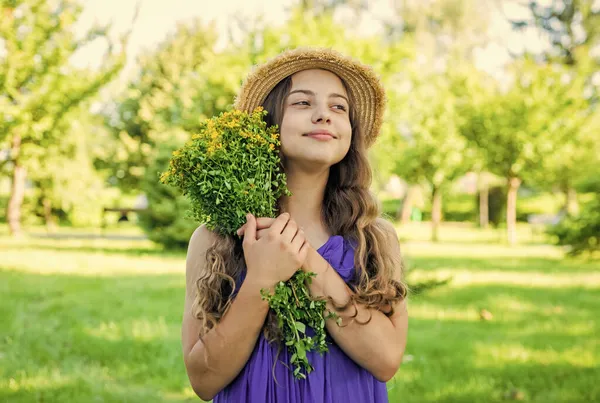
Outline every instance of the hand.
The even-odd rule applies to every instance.
[[[278,282],[288,280],[304,263],[308,254],[309,245],[305,238],[304,231],[298,227],[295,221],[291,219],[289,213],[283,213],[275,219],[271,219],[271,225],[267,228],[263,228],[264,232],[259,240],[257,236],[257,219],[249,213],[247,221],[242,232],[244,233],[243,247],[247,270],[247,280],[263,288],[273,288]],[[263,226],[268,220],[262,220]]]

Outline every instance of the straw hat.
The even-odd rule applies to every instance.
[[[330,71],[337,75],[346,82],[350,95],[354,101],[356,110],[367,147],[371,146],[379,134],[382,122],[385,105],[385,92],[377,76],[371,68],[330,49],[322,48],[298,48],[283,52],[274,58],[261,65],[254,68],[243,84],[234,105],[236,109],[250,112],[263,103],[270,92],[281,80],[299,71],[318,68]]]

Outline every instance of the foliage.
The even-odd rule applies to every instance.
[[[456,179],[470,168],[469,153],[464,138],[460,136],[456,106],[456,97],[452,92],[448,77],[437,74],[431,76],[419,77],[407,97],[405,108],[402,112],[404,116],[404,135],[406,143],[403,156],[397,158],[395,173],[402,177],[409,178],[413,183],[426,182],[437,189]]]
[[[231,235],[246,222],[246,216],[249,212],[257,217],[276,217],[276,201],[284,194],[291,195],[286,186],[286,178],[284,173],[280,172],[279,141],[277,126],[267,127],[263,118],[268,113],[259,106],[254,112],[250,114],[237,110],[223,113],[202,123],[199,130],[183,147],[174,151],[168,169],[161,176],[160,181],[178,188],[191,201],[191,217],[198,222],[205,223],[208,229]]]
[[[215,31],[195,20],[192,24],[182,24],[153,51],[144,54],[136,61],[139,68],[125,90],[105,107],[103,112],[106,125],[117,142],[113,147],[113,158],[105,161],[98,167],[111,172],[110,181],[126,192],[137,191],[147,168],[161,145],[167,143],[182,145],[191,135],[199,130],[201,121],[226,110],[230,105],[240,80],[235,74],[235,59],[219,60],[213,49],[217,39]],[[231,73],[235,75],[235,79],[230,78]]]
[[[139,223],[149,239],[167,249],[174,250],[185,250],[193,232],[199,224],[191,220],[184,214],[191,207],[188,199],[181,196],[177,189],[167,186],[157,186],[157,181],[161,172],[165,170],[168,166],[171,155],[175,146],[171,143],[162,145],[161,149],[146,171],[141,183],[141,189],[148,199],[148,208],[144,211],[139,213]]]
[[[128,34],[124,35],[117,44],[110,40],[107,27],[91,26],[79,36],[75,34],[75,26],[83,8],[76,1],[62,0],[51,2],[35,0],[15,0],[0,2],[0,48],[5,51],[0,52],[0,143],[9,148],[7,167],[17,190],[11,196],[8,215],[12,230],[16,233],[20,230],[19,213],[22,203],[27,171],[35,173],[40,165],[49,171],[46,178],[60,176],[60,159],[68,158],[69,152],[61,145],[69,133],[64,130],[80,111],[79,107],[94,96],[115,77],[124,65]],[[78,52],[87,46],[102,40],[107,42],[103,63],[99,68],[79,68],[70,61]],[[43,180],[33,181],[36,185],[52,187],[42,190],[49,194],[59,190],[69,178],[64,176],[63,180],[53,181]],[[83,168],[78,170],[80,177],[89,174],[85,181],[94,181],[92,172]]]
[[[73,115],[73,119],[68,122],[63,122],[56,128],[64,134],[61,141],[53,144],[49,144],[45,151],[46,155],[43,161],[30,161],[29,179],[34,185],[34,191],[40,216],[53,221],[54,216],[62,218],[63,223],[74,226],[100,226],[102,209],[107,193],[102,172],[95,169],[94,161],[96,156],[92,144],[97,133],[96,127],[101,127],[101,121],[90,113],[84,110],[77,110]],[[43,204],[51,211],[43,211]],[[51,217],[43,217],[49,213]]]
[[[541,155],[552,150],[552,144],[548,128],[556,124],[556,117],[562,117],[561,103],[569,102],[562,96],[567,87],[560,84],[560,77],[552,72],[550,67],[536,65],[531,62],[518,62],[513,66],[514,80],[508,90],[504,91],[497,87],[490,90],[478,99],[467,100],[462,106],[461,114],[464,118],[460,133],[484,156],[485,168],[495,174],[505,178],[522,178],[538,168]]]
[[[589,58],[591,49],[599,43],[600,35],[600,10],[596,0],[571,0],[559,2],[554,1],[550,2],[535,0],[531,0],[525,4],[529,8],[530,14],[521,13],[525,15],[531,15],[531,19],[523,19],[510,21],[516,29],[521,29],[528,26],[536,26],[544,31],[550,40],[551,47],[544,52],[549,60],[556,61],[568,65],[575,65],[580,64]]]
[[[588,252],[592,253],[600,251],[600,195],[596,195],[595,199],[585,205],[579,215],[575,216],[567,216],[558,224],[549,228],[548,233],[557,237],[557,244],[569,246],[569,255],[580,255]]]
[[[582,100],[582,81],[568,70],[557,66],[537,63],[529,58],[514,63],[510,68],[512,82],[505,88],[497,85],[475,97],[469,96],[460,108],[463,119],[461,134],[466,138],[470,145],[478,150],[483,169],[507,179],[509,189],[507,193],[507,222],[508,238],[511,243],[515,243],[516,201],[517,189],[523,181],[534,182],[545,174],[552,161],[561,161],[557,166],[562,166],[561,145],[570,142],[569,138],[577,131],[588,112],[585,100]]]
[[[341,318],[331,312],[326,315],[323,314],[326,308],[326,299],[312,299],[306,286],[311,282],[315,274],[299,271],[287,282],[280,282],[276,286],[273,294],[269,294],[267,290],[261,290],[261,294],[264,300],[268,301],[270,307],[277,315],[279,327],[282,331],[285,344],[291,352],[290,363],[294,367],[293,374],[297,379],[306,379],[306,375],[312,372],[314,368],[308,361],[306,353],[310,351],[316,351],[322,354],[328,351],[326,339],[325,321],[331,318],[338,319],[338,325]],[[314,331],[314,336],[308,336],[307,326]]]

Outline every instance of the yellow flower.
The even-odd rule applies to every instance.
[[[269,148],[272,152],[275,148],[276,147],[272,144],[269,144]]]
[[[172,156],[176,157],[180,155],[180,151],[179,150],[175,150],[174,152],[173,150]]]

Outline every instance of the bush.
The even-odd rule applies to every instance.
[[[568,216],[558,224],[549,228],[548,233],[556,237],[558,245],[569,246],[569,255],[578,255],[587,252],[591,253],[600,251],[600,196],[597,196],[595,199],[583,206],[581,213],[577,217]]]
[[[165,147],[160,150],[158,156],[148,168],[140,185],[148,200],[148,210],[139,214],[140,225],[150,240],[168,249],[180,250],[187,248],[190,237],[199,224],[189,217],[188,212],[191,208],[189,202],[176,188],[161,184],[159,180],[160,173],[167,169],[172,152],[176,147]]]

